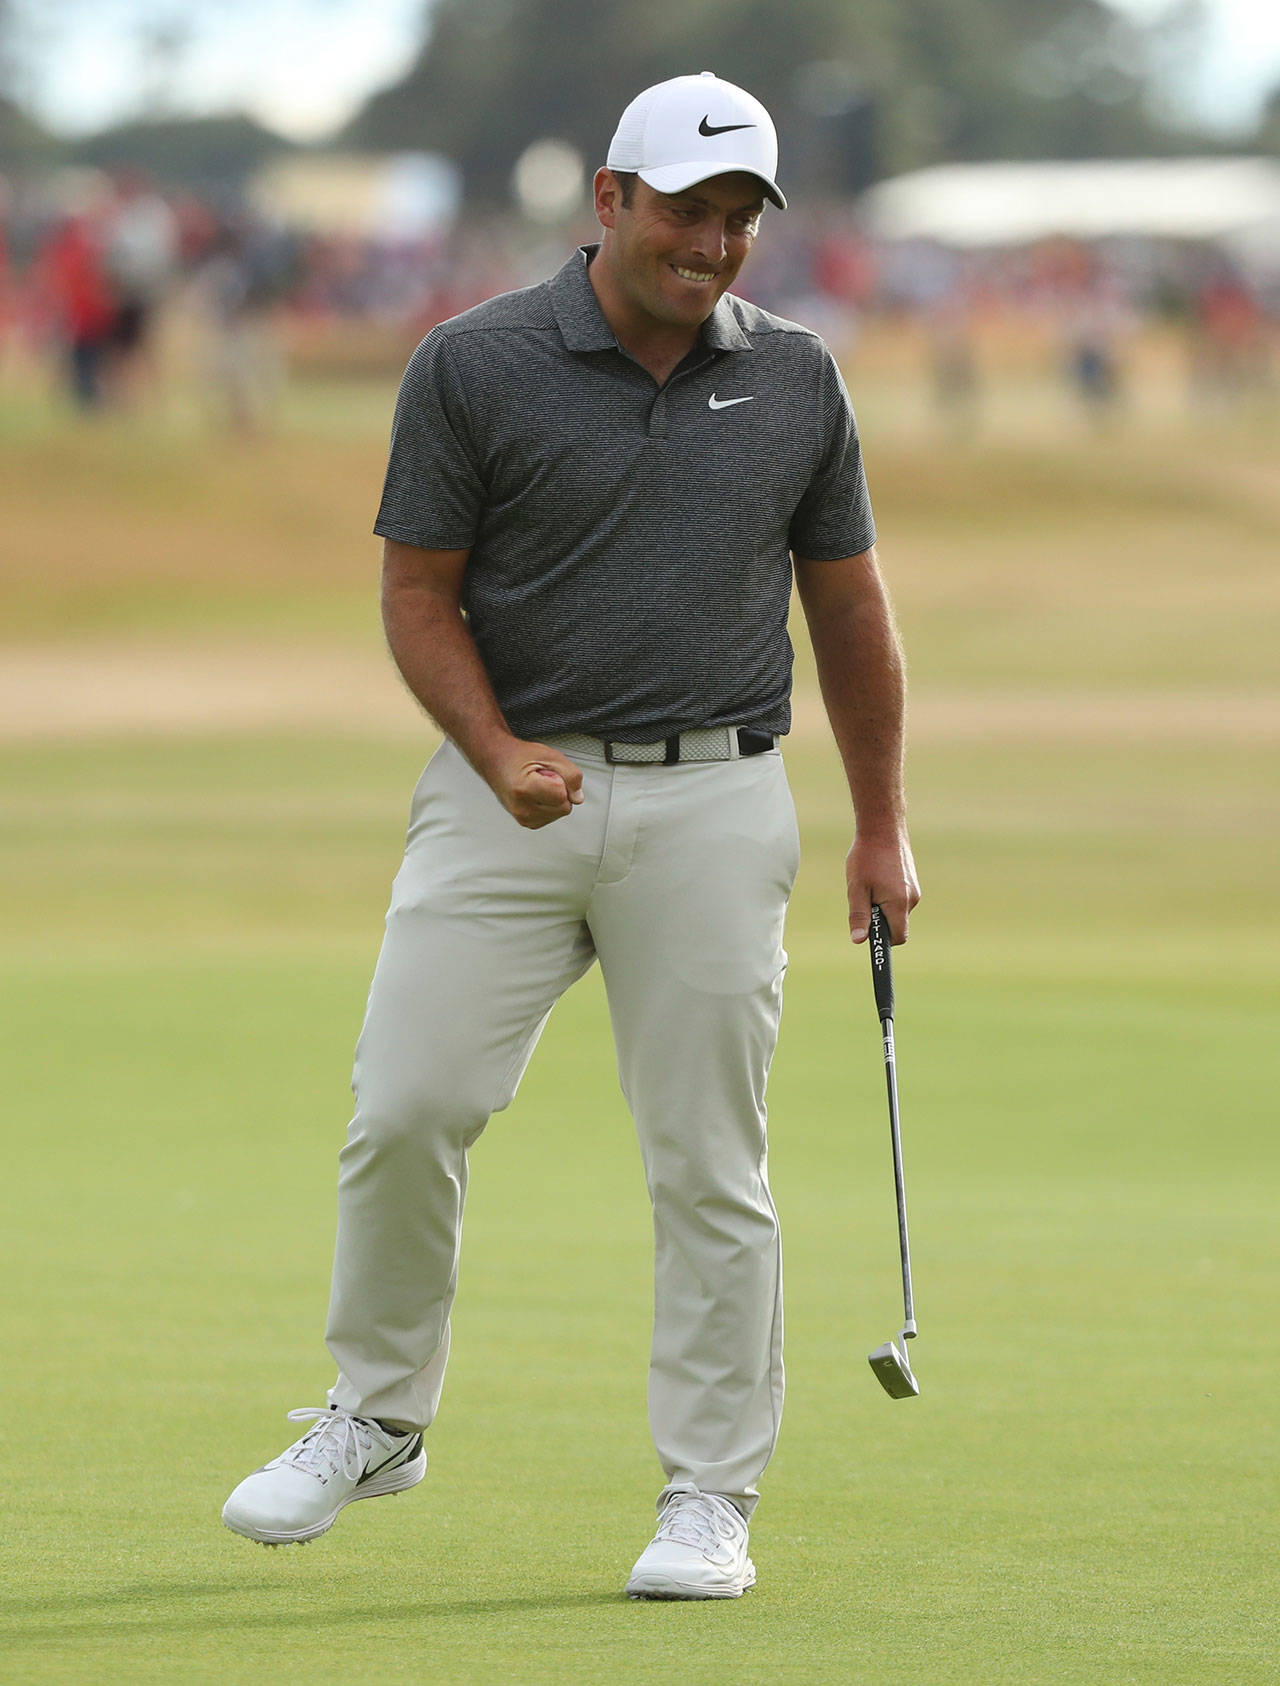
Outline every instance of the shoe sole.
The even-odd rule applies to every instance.
[[[717,1588],[675,1581],[657,1575],[634,1577],[626,1584],[626,1596],[632,1600],[673,1601],[737,1598],[756,1584],[755,1566],[748,1559],[743,1580],[738,1584]]]
[[[331,1528],[341,1510],[352,1502],[404,1491],[416,1485],[424,1478],[427,1467],[426,1451],[420,1451],[414,1459],[384,1474],[380,1472],[341,1501],[332,1512],[317,1522],[297,1531],[273,1531],[256,1528],[233,1519],[224,1507],[222,1518],[224,1525],[238,1535],[268,1547],[307,1543],[321,1536]]]

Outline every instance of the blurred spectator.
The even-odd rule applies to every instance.
[[[17,290],[10,250],[9,231],[8,227],[12,204],[12,193],[7,181],[0,176],[0,357],[4,353],[17,312]]]
[[[1114,414],[1122,392],[1121,342],[1127,323],[1122,304],[1102,278],[1096,277],[1074,297],[1064,301],[1063,309],[1068,377],[1091,419],[1102,423]]]
[[[216,412],[233,433],[249,434],[262,429],[278,383],[278,356],[269,332],[267,312],[274,295],[274,276],[261,251],[255,253],[252,237],[244,227],[229,222],[218,230],[191,278],[190,297],[206,329],[209,394]]]
[[[1101,251],[1078,239],[1061,239],[1043,243],[1031,253],[1031,284],[1059,343],[1061,364],[1069,387],[1095,424],[1113,418],[1122,392],[1122,345],[1130,323],[1118,276],[1113,273]]]
[[[107,362],[117,324],[117,309],[106,267],[101,218],[91,210],[70,214],[57,223],[39,250],[35,266],[35,291],[65,360],[71,396],[80,409],[95,410],[103,403]]]
[[[115,298],[115,318],[112,336],[113,378],[120,396],[133,396],[140,382],[154,377],[153,338],[157,311],[173,279],[178,252],[178,224],[173,212],[142,172],[124,171],[116,179],[116,198],[108,214],[104,252],[105,270]]]
[[[966,296],[961,290],[957,295],[935,304],[929,316],[932,391],[939,412],[965,433],[969,432],[975,420],[979,393],[979,376],[971,310]]]
[[[1196,300],[1191,341],[1192,390],[1197,398],[1230,405],[1269,386],[1271,377],[1269,349],[1264,313],[1254,295],[1235,274],[1223,266],[1200,289]]]

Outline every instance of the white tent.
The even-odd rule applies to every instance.
[[[249,197],[253,210],[273,221],[326,234],[413,240],[450,226],[460,202],[460,179],[455,165],[438,154],[424,153],[352,155],[320,152],[287,155],[268,161],[250,182]]]
[[[958,248],[1021,245],[1057,235],[1088,239],[1128,235],[1271,246],[1280,232],[1280,165],[1260,157],[1073,162],[956,164],[936,166],[887,180],[865,193],[860,204],[871,233],[890,240],[927,239]]]

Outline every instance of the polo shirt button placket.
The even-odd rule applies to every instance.
[[[707,368],[716,359],[709,357],[703,357],[688,368],[682,368],[670,378],[666,384],[658,390],[651,407],[647,432],[650,438],[663,439],[667,436],[667,399],[672,387]]]

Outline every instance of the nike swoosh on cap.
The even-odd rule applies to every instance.
[[[714,393],[709,397],[708,406],[713,410],[718,410],[754,400],[755,394],[726,400],[718,400]]]
[[[705,114],[698,127],[699,134],[709,138],[725,133],[758,126],[754,124],[740,124],[717,126],[710,126],[709,121],[709,114]]]

